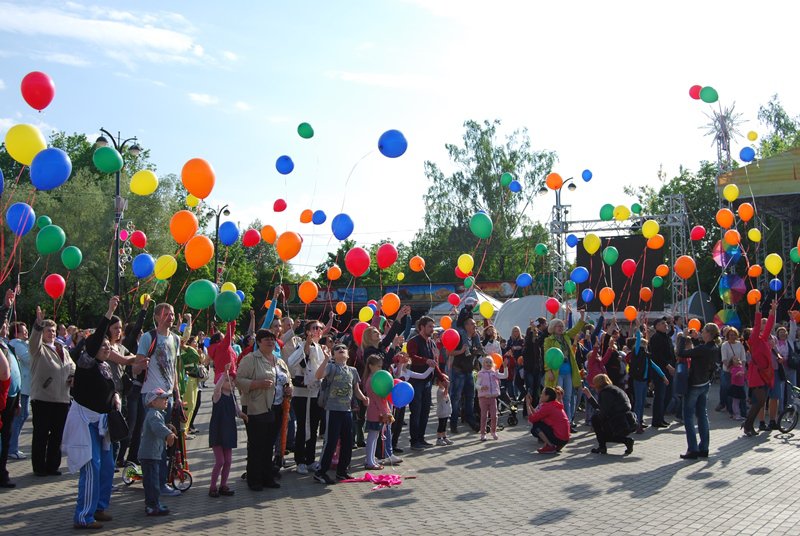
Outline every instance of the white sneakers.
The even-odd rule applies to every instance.
[[[386,464],[399,464],[403,462],[402,458],[399,457],[395,455],[393,455],[389,457],[382,460],[381,463]]]
[[[299,474],[303,475],[307,475],[309,472],[308,468],[306,464],[298,464],[296,468],[296,472]]]

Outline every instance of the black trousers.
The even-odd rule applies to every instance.
[[[395,407],[393,411],[393,415],[395,419],[391,426],[392,438],[392,444],[393,448],[396,448],[398,444],[398,440],[402,430],[403,425],[403,421],[405,417],[405,407],[401,408]]]
[[[189,428],[194,428],[195,419],[198,413],[199,408],[201,404],[203,389],[198,389],[197,395],[197,399],[194,407],[192,415],[190,417]]]
[[[607,443],[624,443],[628,440],[627,436],[615,434],[609,431],[605,422],[599,413],[595,413],[590,420],[597,439],[599,447],[602,449],[606,448]]]
[[[129,428],[129,436],[121,441],[119,450],[117,454],[117,464],[121,466],[126,459],[126,450],[127,452],[127,461],[131,461],[138,464],[138,453],[142,430],[143,423],[146,412],[141,399],[141,385],[133,385],[130,390],[126,402],[125,415]]]
[[[9,482],[9,475],[7,469],[7,463],[9,452],[9,448],[15,417],[16,410],[19,403],[19,393],[13,396],[8,396],[6,400],[6,406],[0,415],[2,422],[2,428],[0,428],[0,482]]]
[[[246,425],[247,435],[247,482],[249,487],[256,488],[274,482],[272,455],[274,443],[278,433],[282,416],[282,409],[278,406],[274,406],[271,412],[248,416],[248,421]]]
[[[61,442],[67,415],[70,407],[70,403],[62,403],[33,400],[31,403],[33,416],[32,420],[33,426],[31,458],[34,473],[45,473],[57,471],[61,462]]]
[[[309,465],[314,464],[316,452],[317,433],[323,413],[317,402],[317,398],[310,398],[310,411],[306,412],[309,400],[309,397],[296,397],[291,400],[292,407],[294,411],[296,419],[294,454],[296,465],[302,464]],[[310,434],[306,438],[306,423],[307,413],[309,414],[309,422]]]
[[[335,451],[338,443],[340,447],[336,472],[339,476],[347,474],[352,455],[353,435],[353,415],[351,411],[327,411],[327,433],[324,451],[321,460],[320,472],[325,473],[330,469]]]

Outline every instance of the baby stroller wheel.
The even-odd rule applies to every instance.
[[[510,426],[514,426],[518,424],[518,419],[516,415],[512,414],[508,416],[507,421],[508,425]]]
[[[798,412],[794,406],[790,406],[783,410],[778,420],[779,428],[782,433],[787,433],[793,430],[796,426],[798,422]]]
[[[133,462],[127,461],[122,471],[122,481],[126,486],[130,486],[135,481],[135,477],[138,471],[138,467]]]
[[[175,472],[177,473],[173,475],[172,482],[173,487],[178,490],[182,492],[186,491],[192,486],[193,480],[192,476],[190,472],[185,470]]]

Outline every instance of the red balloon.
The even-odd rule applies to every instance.
[[[353,331],[353,338],[357,345],[361,345],[363,334],[365,330],[370,325],[365,322],[360,322],[354,326]]]
[[[281,199],[278,199],[274,202],[273,209],[276,212],[280,212],[284,211],[287,207],[287,204],[285,200]]]
[[[244,247],[251,247],[255,246],[259,244],[261,240],[261,236],[258,230],[253,229],[249,229],[243,234],[242,239],[242,243]]]
[[[706,235],[706,229],[700,225],[696,225],[691,229],[690,234],[690,239],[694,241],[703,239]]]
[[[455,293],[450,293],[448,297],[448,302],[452,305],[457,307],[460,303],[460,297]]]
[[[49,105],[55,96],[55,86],[53,81],[46,73],[35,71],[26,75],[21,82],[21,92],[24,99],[32,108],[41,111]]]
[[[142,249],[146,247],[147,242],[147,238],[144,232],[139,230],[135,230],[130,236],[130,241],[132,245],[138,248]]]
[[[441,337],[442,344],[446,350],[451,351],[455,350],[458,346],[460,342],[460,336],[457,330],[451,328],[446,330],[445,330]]]
[[[557,299],[551,297],[546,300],[545,305],[546,310],[550,313],[554,315],[557,313],[561,305]]]
[[[390,243],[384,243],[377,249],[376,258],[379,269],[386,269],[396,262],[398,256],[398,252],[395,246]]]
[[[689,94],[691,98],[695,100],[699,100],[700,98],[700,93],[702,89],[702,86],[698,85],[693,85],[689,90]]]
[[[51,274],[44,280],[44,290],[54,300],[62,296],[65,290],[66,283],[63,277],[58,274]]]
[[[455,268],[455,275],[460,279],[464,279],[470,274],[464,274],[457,265]]]
[[[633,276],[636,270],[637,265],[635,261],[631,259],[625,259],[621,264],[621,269],[624,275],[629,278]]]
[[[345,256],[345,265],[347,269],[353,276],[358,277],[362,276],[369,268],[370,261],[370,257],[367,251],[360,247],[355,247],[349,250]]]

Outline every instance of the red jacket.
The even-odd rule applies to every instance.
[[[562,403],[557,400],[553,401],[541,403],[528,418],[530,423],[542,422],[551,427],[556,437],[563,441],[569,441],[570,435],[570,424]]]
[[[764,386],[772,387],[774,384],[774,374],[772,367],[770,340],[771,331],[775,321],[775,316],[771,313],[762,332],[761,328],[762,316],[761,311],[756,311],[753,327],[748,342],[751,353],[751,361],[748,368],[748,386],[752,388]],[[766,377],[767,381],[762,377],[762,374]]]

